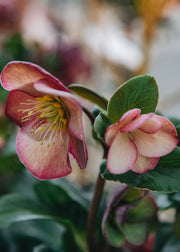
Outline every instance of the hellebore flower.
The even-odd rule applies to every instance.
[[[107,168],[111,174],[121,174],[131,170],[138,173],[145,173],[146,171],[154,169],[158,162],[160,157],[165,155],[171,152],[176,146],[178,142],[176,129],[172,123],[167,119],[161,116],[157,115],[153,113],[145,114],[140,114],[141,110],[136,108],[125,113],[119,121],[108,128],[105,134],[105,138],[106,144],[110,146],[107,158]]]
[[[102,224],[102,231],[105,239],[107,243],[114,247],[131,246],[133,249],[133,245],[137,245],[144,244],[146,241],[149,233],[149,229],[150,225],[156,223],[156,217],[158,208],[154,199],[150,192],[146,190],[141,190],[123,185],[122,184],[118,191],[117,190],[113,192],[109,195],[107,205],[103,215]],[[137,232],[136,234],[131,230],[136,230]]]
[[[82,124],[82,107],[78,101],[60,81],[40,67],[34,64],[26,62],[15,61],[9,63],[2,72],[1,77],[1,81],[4,88],[10,91],[7,99],[5,112],[7,116],[18,124],[21,128],[17,138],[17,152],[20,159],[30,172],[40,179],[46,179],[59,178],[65,176],[70,173],[72,169],[69,158],[70,153],[76,160],[81,169],[85,168],[87,161],[87,152]]]

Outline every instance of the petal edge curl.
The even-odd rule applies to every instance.
[[[6,89],[10,91],[16,89],[23,90],[21,91],[26,91],[31,94],[33,95],[34,94],[35,95],[36,93],[33,87],[33,83],[41,79],[45,78],[52,83],[52,87],[59,89],[63,91],[69,92],[68,90],[59,80],[44,69],[37,65],[29,62],[23,61],[12,61],[5,66],[1,74],[1,78],[2,86]]]

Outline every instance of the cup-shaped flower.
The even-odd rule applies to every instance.
[[[34,64],[26,62],[15,61],[9,63],[2,72],[1,77],[2,86],[10,92],[7,99],[5,111],[6,115],[18,124],[21,128],[17,137],[17,152],[21,161],[31,173],[33,173],[37,178],[42,179],[60,178],[69,174],[72,169],[69,158],[69,153],[73,156],[81,169],[85,168],[87,161],[87,152],[82,123],[82,107],[78,101],[59,80],[40,67]]]
[[[116,123],[110,126],[106,131],[105,136],[105,140],[106,144],[110,146],[108,153],[107,160],[107,168],[110,173],[115,174],[121,174],[126,172],[130,170],[139,173],[144,173],[155,168],[159,160],[159,157],[163,156],[171,152],[176,146],[178,142],[176,129],[172,123],[167,119],[163,117],[153,113],[144,114],[140,114],[141,110],[136,108],[125,113],[120,120]]]

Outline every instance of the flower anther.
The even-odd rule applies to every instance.
[[[17,152],[20,160],[30,172],[40,179],[46,179],[59,178],[68,175],[72,170],[69,155],[73,156],[81,169],[86,168],[87,158],[87,149],[83,130],[82,119],[82,107],[79,102],[59,80],[40,67],[34,64],[28,62],[14,61],[6,65],[1,75],[1,82],[3,87],[10,91],[6,103],[5,112],[8,117],[17,123],[20,128],[17,138]]]

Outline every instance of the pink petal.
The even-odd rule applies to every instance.
[[[141,110],[136,108],[135,108],[131,110],[130,110],[125,113],[124,114],[121,119],[121,122],[123,120],[127,120],[127,122],[126,123],[132,120],[133,120],[140,114]]]
[[[122,117],[119,122],[118,122],[121,127],[122,127],[126,124],[136,119],[139,115],[141,111],[141,110],[136,108],[134,109],[133,109],[125,113]]]
[[[140,115],[133,120],[123,125],[120,130],[121,133],[125,133],[133,131],[137,129],[150,120],[153,115],[152,113],[148,113],[150,114],[146,114]]]
[[[27,109],[32,106],[24,105],[21,103],[27,103],[27,100],[30,99],[32,100],[35,99],[35,98],[29,95],[28,94],[21,91],[15,90],[14,90],[10,92],[7,98],[5,110],[6,115],[21,127],[27,122],[22,122],[22,117],[26,116],[28,114],[26,113],[21,113],[23,112],[18,110],[22,109]],[[29,118],[33,119],[32,115],[31,118],[29,115]]]
[[[144,156],[149,157],[158,157],[163,156],[171,152],[176,146],[178,142],[178,140],[176,137],[161,130],[154,134],[148,134],[143,132],[139,130],[135,130],[137,131],[131,132],[131,133],[133,140],[135,143],[137,147],[139,153]]]
[[[87,161],[87,148],[85,142],[85,140],[83,141],[76,138],[72,136],[70,136],[70,140],[69,147],[68,151],[71,153],[77,162],[80,168],[80,169],[84,169],[86,167]]]
[[[115,137],[120,129],[121,125],[119,122],[117,123],[112,125],[108,127],[107,131],[106,129],[105,137],[105,141],[107,145],[111,145]]]
[[[141,110],[139,109],[133,109],[125,113],[122,117],[118,122],[114,124],[109,127],[108,128],[105,134],[105,141],[107,145],[111,145],[112,142],[117,133],[120,129],[124,125],[134,119],[140,114]]]
[[[66,92],[55,89],[52,88],[47,80],[40,80],[34,84],[34,87],[39,91],[45,94],[54,95],[54,96],[58,96],[63,99],[70,113],[70,119],[68,124],[68,128],[71,133],[78,138],[82,140],[84,139],[84,136],[82,122],[82,108],[78,100],[73,95],[68,92]]]
[[[162,125],[161,130],[169,134],[170,134],[175,137],[177,136],[177,132],[174,125],[167,119],[161,116],[157,115],[158,119],[161,121]]]
[[[138,157],[138,158],[135,165],[131,170],[137,173],[142,173],[142,174],[146,172],[155,168],[159,160],[159,158],[158,157],[154,158],[153,157],[151,158],[145,157],[139,154]]]
[[[108,153],[107,162],[107,168],[111,174],[121,174],[126,172],[131,169],[134,166],[137,159],[138,154],[137,149],[133,142],[130,139],[128,135],[129,134],[125,134],[117,133],[117,134],[114,140],[111,145]]]
[[[162,122],[159,117],[159,116],[153,113],[151,113],[152,116],[139,127],[139,129],[146,133],[152,134],[157,132],[162,126]]]
[[[22,90],[27,92],[30,94],[34,95],[38,95],[36,90],[33,87],[33,83],[41,79],[45,78],[51,83],[52,87],[65,91],[69,92],[67,88],[56,78],[45,70],[37,65],[32,63],[20,61],[13,61],[6,65],[1,74],[1,81],[4,88],[10,91],[16,89]]]
[[[51,144],[48,148],[48,140],[44,141],[43,145],[37,140],[32,137],[29,132],[30,128],[33,124],[29,124],[21,129],[17,137],[17,149],[18,155],[21,161],[29,171],[33,174],[38,178],[42,180],[47,179],[59,178],[68,175],[71,171],[71,167],[69,162],[68,151],[69,140],[69,136],[66,132],[62,132],[62,137],[59,136],[56,140],[54,144]]]

